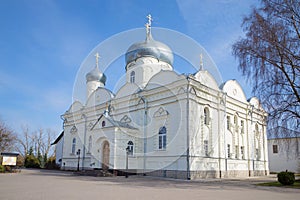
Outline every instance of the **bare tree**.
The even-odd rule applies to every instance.
[[[239,39],[233,46],[233,54],[239,61],[239,69],[248,79],[253,86],[253,93],[259,97],[264,107],[269,114],[269,125],[272,127],[286,127],[286,128],[299,131],[300,125],[300,29],[300,4],[299,0],[261,0],[261,7],[253,9],[252,13],[247,17],[245,17],[242,25],[246,34],[244,38]]]
[[[15,144],[16,138],[14,132],[8,127],[7,126],[1,119],[0,122],[0,152],[9,151],[13,150],[14,142]]]
[[[50,151],[52,146],[51,144],[54,139],[55,133],[55,132],[50,129],[48,129],[46,130],[46,134],[45,136],[43,145],[41,147],[41,153],[42,151],[43,155],[47,155],[48,157],[53,156],[54,152],[53,150],[52,154]]]
[[[33,133],[31,137],[34,145],[36,155],[40,154],[44,156],[45,155],[50,156],[49,153],[50,153],[51,143],[53,139],[54,133],[51,129],[47,129],[46,132],[44,129],[40,128],[39,130]]]
[[[22,134],[18,136],[17,142],[18,140],[19,146],[18,151],[24,156],[28,155],[29,151],[29,150],[32,146],[33,152],[33,154],[38,157],[38,156],[42,156],[43,158],[46,154],[47,157],[51,156],[51,141],[52,141],[54,137],[54,133],[50,128],[45,131],[41,128],[36,131],[30,132],[28,126],[22,126]]]
[[[20,153],[25,157],[27,155],[32,144],[30,143],[31,141],[29,129],[29,127],[24,125],[20,128],[22,128],[22,134],[20,135],[18,135],[17,139],[18,145],[16,145],[16,147],[19,153]]]

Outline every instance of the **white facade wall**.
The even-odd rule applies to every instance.
[[[179,75],[172,70],[172,66],[166,63],[150,57],[138,58],[134,63],[128,64],[126,69],[127,83],[114,95],[105,88],[98,88],[98,83],[88,82],[87,91],[89,97],[85,105],[76,101],[64,115],[64,130],[62,163],[65,169],[76,169],[78,162],[77,150],[81,150],[79,163],[80,169],[99,169],[104,167],[106,161],[110,170],[124,170],[126,166],[126,150],[129,141],[133,141],[133,154],[129,155],[128,166],[132,172],[145,173],[152,175],[192,179],[213,177],[217,178],[239,176],[245,176],[264,175],[268,174],[268,159],[266,135],[266,114],[260,106],[258,100],[254,98],[247,101],[242,89],[236,81],[232,80],[226,82],[219,88],[215,80],[207,71],[201,70],[194,75]],[[159,133],[163,126],[166,130],[166,146],[162,148],[159,143],[161,138]],[[131,76],[133,70],[135,73],[134,82]],[[72,144],[75,138],[77,143]],[[230,116],[230,122],[226,118]]]
[[[62,137],[55,145],[55,152],[56,164],[60,166],[62,166],[63,149],[64,140],[63,142],[63,139],[65,138]]]
[[[296,172],[299,173],[300,171],[300,138],[283,138],[281,139],[269,139],[268,141],[269,163],[269,167],[271,172],[279,172],[287,170],[292,172]],[[273,146],[276,146],[273,150]]]
[[[248,102],[241,102],[229,97],[224,98],[220,92],[212,89],[208,92],[200,83],[195,82],[188,87],[185,78],[177,82],[163,87],[154,87],[149,84],[149,88],[138,94],[121,95],[118,99],[118,93],[111,103],[112,110],[111,114],[116,121],[121,121],[127,116],[130,125],[136,129],[123,128],[116,127],[104,117],[97,121],[107,106],[105,102],[95,107],[85,107],[75,104],[66,115],[63,162],[67,168],[76,169],[78,162],[77,150],[81,148],[80,168],[84,167],[85,169],[102,168],[103,151],[102,146],[104,141],[108,141],[110,148],[109,165],[110,169],[125,170],[127,141],[134,141],[134,154],[129,157],[129,168],[141,173],[163,170],[164,171],[180,171],[191,174],[191,178],[208,177],[244,176],[268,173],[265,124],[261,123],[260,118],[265,115],[260,111],[251,107]],[[161,126],[167,127],[167,147],[163,151],[158,148],[159,139],[158,133]],[[72,139],[76,137],[76,153],[72,154]],[[208,123],[204,123],[204,109],[209,110]],[[90,135],[92,139],[91,151],[87,150]],[[230,116],[229,130],[227,128],[227,116]],[[107,127],[100,127],[104,120]],[[144,136],[146,136],[146,148],[144,148]],[[86,147],[84,159],[83,154],[84,145]],[[148,125],[143,127],[146,119]],[[228,155],[228,145],[230,145],[230,152]],[[147,115],[145,120],[145,109],[147,111]],[[244,124],[243,132],[241,120]],[[243,147],[243,156],[240,148]],[[187,150],[189,150],[189,155],[187,158]],[[130,84],[127,87],[130,91]]]

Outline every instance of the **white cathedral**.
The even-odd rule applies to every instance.
[[[64,121],[62,134],[55,140],[57,158],[62,169],[69,170],[83,169],[88,170],[102,169],[117,173],[127,170],[131,173],[183,179],[242,177],[267,175],[269,173],[266,131],[266,120],[267,114],[262,108],[258,99],[254,97],[247,100],[242,88],[236,80],[229,80],[219,85],[208,71],[201,69],[192,75],[177,74],[173,69],[173,53],[167,45],[153,39],[151,32],[151,20],[146,25],[146,40],[131,45],[126,52],[126,82],[115,94],[105,87],[106,77],[98,68],[98,56],[95,68],[86,75],[86,84],[87,98],[86,102],[75,101],[62,116]]]

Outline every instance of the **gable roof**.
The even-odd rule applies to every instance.
[[[57,144],[64,135],[64,131],[62,131],[60,135],[57,137],[53,143],[50,144],[53,145]]]
[[[128,123],[115,120],[106,112],[105,113],[100,115],[100,116],[97,120],[95,124],[92,126],[91,131],[101,119],[104,118],[108,121],[114,126],[112,127],[118,127],[131,129],[138,130],[138,129],[128,124]]]

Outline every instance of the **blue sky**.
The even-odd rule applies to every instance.
[[[62,121],[59,117],[70,107],[72,100],[73,84],[81,64],[88,54],[101,42],[114,35],[127,30],[143,27],[146,22],[146,17],[150,12],[154,19],[152,27],[161,27],[181,32],[192,38],[205,48],[216,64],[224,80],[237,79],[244,89],[247,97],[251,97],[251,88],[249,84],[237,69],[237,62],[231,54],[231,45],[240,37],[244,35],[241,26],[242,18],[251,11],[251,6],[257,6],[259,1],[253,0],[180,0],[176,1],[166,0],[155,1],[127,0],[112,0],[108,1],[88,0],[2,0],[0,6],[0,105],[0,116],[10,127],[18,132],[22,125],[28,125],[32,130],[40,128],[51,128],[59,134],[62,128]],[[118,63],[121,71],[125,72],[123,59]],[[108,79],[115,74],[106,74]]]

